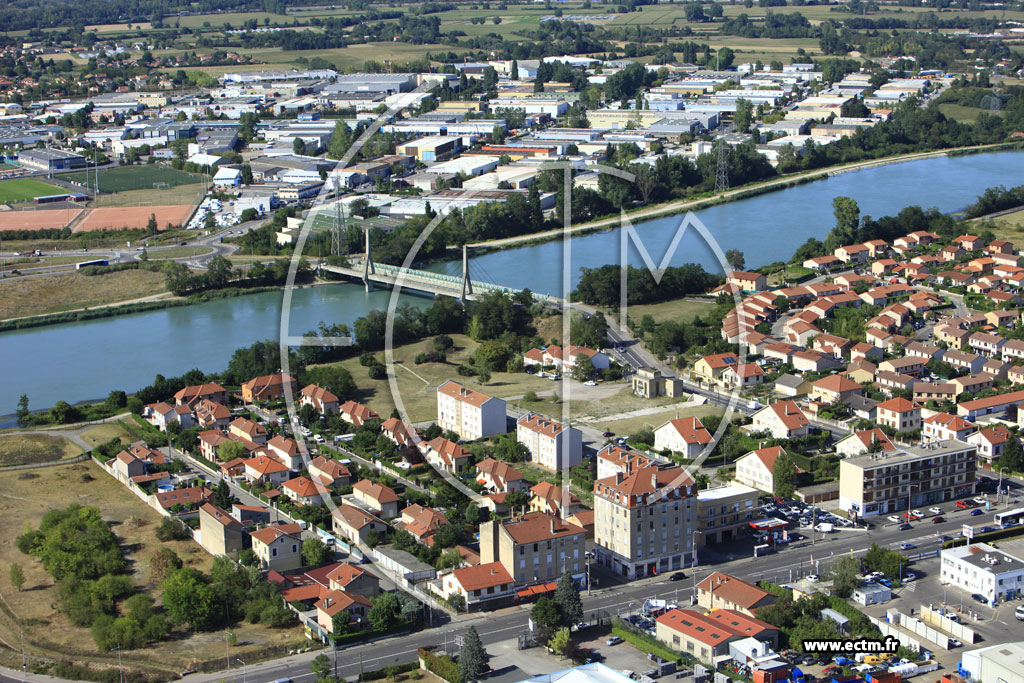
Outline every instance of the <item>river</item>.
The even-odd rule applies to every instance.
[[[224,369],[233,351],[260,339],[278,339],[282,293],[270,292],[142,313],[0,333],[0,356],[5,362],[4,382],[0,388],[0,414],[13,412],[20,394],[28,394],[33,408],[49,407],[61,399],[71,402],[101,398],[114,389],[134,390],[151,382],[157,373],[172,377],[195,367],[209,372]],[[824,238],[833,224],[832,199],[843,194],[858,200],[862,214],[880,217],[914,204],[950,212],[964,207],[988,187],[1024,185],[1024,152],[1016,151],[952,157],[938,157],[860,170],[744,200],[705,209],[696,214],[724,250],[736,247],[745,253],[748,268],[786,259],[809,237]],[[471,260],[472,278],[550,294],[561,294],[563,245],[557,241],[482,255]],[[347,284],[299,289],[293,293],[291,334],[303,334],[322,321],[351,323],[371,309],[386,307],[391,294],[385,290],[366,294],[360,285]],[[571,241],[573,282],[577,281],[579,268],[619,262],[620,234],[618,229],[577,237]],[[659,264],[683,217],[675,216],[638,223],[636,228],[655,264]],[[697,261],[710,270],[721,270],[711,251],[694,230],[688,230],[670,262],[674,265]],[[431,269],[460,274],[461,262],[439,263]],[[643,264],[635,247],[629,249],[630,263]],[[402,297],[422,305],[426,300],[420,297]]]

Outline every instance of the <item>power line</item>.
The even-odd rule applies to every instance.
[[[717,169],[715,185],[715,193],[723,192],[729,189],[728,166],[728,159],[729,153],[728,144],[724,138],[719,138],[718,143]]]

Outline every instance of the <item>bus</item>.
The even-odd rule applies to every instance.
[[[994,523],[1003,529],[1021,524],[1024,519],[1024,507],[994,514]]]
[[[109,265],[109,261],[106,259],[98,259],[82,262],[76,264],[76,270],[80,270],[85,267],[94,266],[105,266]]]

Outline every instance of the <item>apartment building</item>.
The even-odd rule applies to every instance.
[[[525,446],[530,452],[532,462],[543,469],[554,472],[567,470],[581,463],[583,454],[582,441],[582,433],[579,429],[572,427],[567,428],[562,424],[537,413],[530,412],[517,419],[517,441]]]
[[[759,492],[755,489],[741,484],[731,484],[699,491],[697,495],[697,546],[728,542],[744,536],[750,528],[750,522],[757,517]]]
[[[974,494],[977,449],[974,445],[954,440],[932,442],[891,451],[868,454],[840,461],[840,480],[839,503],[841,508],[856,516],[867,517],[928,506]]]
[[[648,457],[614,444],[609,444],[596,453],[597,469],[596,479],[603,479],[614,476],[618,473],[629,474],[635,469],[648,467],[653,461]]]
[[[480,563],[485,564],[499,562],[513,578],[516,586],[520,586],[557,580],[565,571],[576,573],[582,571],[585,565],[585,530],[544,512],[533,512],[518,517],[484,522],[480,526]]]
[[[505,401],[468,388],[456,382],[449,380],[437,388],[437,425],[443,429],[458,433],[463,440],[474,440],[487,436],[506,432],[506,406]]]
[[[229,515],[226,511],[209,503],[205,503],[200,508],[199,513],[201,545],[214,556],[226,555],[234,558],[244,547],[243,538],[244,534],[241,523]]]
[[[692,481],[680,467],[662,468],[652,465],[596,481],[594,485],[595,547],[597,563],[630,579],[639,578],[678,569],[693,562],[693,532],[696,527],[696,492]]]

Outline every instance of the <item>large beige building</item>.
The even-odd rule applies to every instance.
[[[975,485],[977,450],[974,445],[949,439],[885,452],[868,454],[840,461],[839,503],[841,508],[862,517],[886,514],[932,505],[973,494]]]
[[[488,435],[506,433],[506,406],[505,401],[468,388],[456,382],[449,380],[437,388],[437,424],[443,430],[450,430],[458,434],[464,440],[475,440]]]
[[[243,549],[243,538],[244,534],[242,524],[232,517],[224,510],[210,503],[201,505],[199,512],[200,532],[201,545],[211,554],[215,556],[225,555],[236,558],[238,553]]]
[[[680,467],[662,468],[652,465],[596,481],[594,485],[595,539],[596,562],[630,579],[639,578],[678,569],[693,562],[693,534],[696,524],[696,491],[692,481]]]
[[[566,571],[576,574],[585,568],[585,530],[547,513],[535,512],[518,517],[485,522],[480,525],[480,560],[482,564],[499,562],[513,578],[516,586],[555,581]]]
[[[531,461],[537,466],[552,472],[567,470],[581,463],[583,452],[581,431],[574,427],[566,427],[560,423],[537,413],[530,412],[517,419],[517,441],[525,446],[531,454]]]

